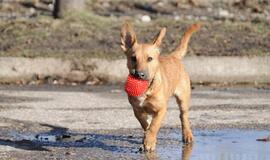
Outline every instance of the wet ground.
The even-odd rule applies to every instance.
[[[27,157],[27,159],[35,159],[42,155],[45,159],[49,158],[54,159],[60,158],[61,159],[115,159],[182,159],[206,159],[225,160],[229,159],[238,160],[268,160],[270,157],[270,142],[258,141],[257,139],[270,135],[270,131],[262,130],[240,130],[234,129],[212,130],[193,130],[196,141],[192,144],[185,145],[180,141],[181,137],[179,130],[180,129],[170,128],[160,130],[157,149],[154,153],[144,153],[139,151],[141,139],[142,139],[140,131],[138,130],[99,131],[99,133],[90,133],[86,134],[66,132],[33,134],[27,135],[21,134],[14,132],[9,133],[14,136],[14,140],[0,140],[1,149],[6,148],[6,150],[0,152],[2,158],[14,157],[18,158]]]
[[[1,159],[116,159],[196,159],[233,160],[270,160],[270,143],[269,139],[270,133],[270,92],[269,88],[240,87],[226,88],[201,87],[195,86],[192,95],[190,118],[195,138],[193,145],[183,145],[181,141],[179,114],[175,101],[170,100],[166,119],[158,137],[158,143],[156,152],[144,154],[139,151],[142,139],[142,132],[127,101],[125,93],[121,90],[121,86],[20,86],[0,86],[0,153]]]

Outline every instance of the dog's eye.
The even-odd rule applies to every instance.
[[[132,62],[136,62],[136,57],[134,56],[132,56],[131,59]]]
[[[152,57],[148,57],[147,60],[149,62],[150,62],[154,59]]]

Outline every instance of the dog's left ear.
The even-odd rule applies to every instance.
[[[157,46],[158,47],[160,47],[162,40],[164,37],[166,33],[166,28],[165,27],[161,29],[159,33],[160,34],[157,34],[153,41],[153,44]]]

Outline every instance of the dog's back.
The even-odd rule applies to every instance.
[[[159,58],[160,64],[160,72],[162,79],[165,88],[166,94],[167,96],[171,96],[174,92],[176,87],[180,80],[180,75],[183,69],[183,65],[182,65],[180,60],[171,55],[166,55],[168,56],[160,56],[160,60]]]
[[[176,94],[178,88],[182,88],[183,85],[189,85],[190,81],[188,74],[185,72],[184,67],[181,61],[181,60],[185,55],[187,51],[187,49],[188,43],[192,34],[200,28],[200,24],[192,24],[187,30],[184,34],[184,35],[179,44],[176,48],[171,54],[159,57],[160,67],[161,76],[163,80],[162,81],[167,85],[163,86],[166,87],[167,95],[168,97],[174,94]]]

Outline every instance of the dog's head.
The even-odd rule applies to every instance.
[[[158,68],[159,64],[159,57],[160,53],[159,48],[161,44],[162,40],[165,35],[166,31],[166,28],[162,28],[159,33],[154,39],[151,43],[139,43],[137,40],[136,35],[132,27],[129,23],[126,22],[122,27],[121,32],[121,47],[125,53],[127,58],[127,66],[129,70],[130,74],[138,78],[146,80],[152,80]]]

